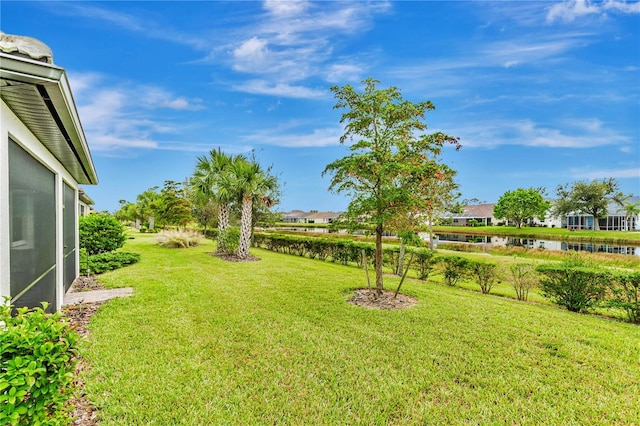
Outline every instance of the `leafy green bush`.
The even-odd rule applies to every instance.
[[[113,251],[123,246],[125,241],[125,232],[123,227],[119,221],[114,217],[108,214],[92,214],[85,216],[81,216],[79,220],[79,238],[80,248],[86,248],[88,255],[94,255]]]
[[[130,264],[137,263],[140,259],[140,254],[136,253],[122,252],[114,252],[106,253],[90,256],[86,254],[86,250],[82,249],[80,251],[80,274],[100,274],[112,270],[118,269]]]
[[[607,302],[607,306],[623,309],[627,314],[629,321],[633,323],[640,323],[640,272],[632,272],[630,273],[620,273],[613,275],[613,279],[611,282],[611,290],[612,296]]]
[[[238,251],[240,236],[240,230],[236,227],[230,227],[220,232],[217,233],[217,241],[218,245],[217,250],[220,253],[235,253]]]
[[[467,269],[471,275],[475,278],[476,282],[480,287],[483,294],[489,294],[495,282],[498,278],[498,268],[497,264],[493,263],[476,260],[468,260]]]
[[[508,276],[514,288],[518,300],[527,301],[529,290],[537,286],[539,278],[532,264],[526,263],[518,263],[510,265],[508,272]]]
[[[462,278],[466,275],[469,263],[466,258],[455,256],[442,256],[437,258],[442,270],[446,284],[450,286],[455,286],[461,278]]]
[[[45,313],[48,304],[43,303],[43,307],[30,310],[26,308],[16,308],[16,315],[12,316],[12,306],[3,303],[0,307],[0,394],[0,425],[59,425],[71,423],[68,401],[72,395],[78,335],[68,324],[62,321],[59,313],[49,314]]]
[[[545,296],[551,298],[556,304],[566,307],[569,311],[576,312],[586,312],[604,297],[607,286],[611,276],[608,272],[593,268],[580,266],[572,266],[568,264],[542,264],[535,269],[543,275],[540,281],[542,291]]]

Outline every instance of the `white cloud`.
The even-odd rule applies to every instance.
[[[333,83],[337,83],[347,81],[358,81],[362,80],[362,74],[363,70],[361,66],[354,64],[333,64],[328,67],[327,72],[326,81]]]
[[[598,119],[581,119],[556,123],[553,127],[538,124],[531,120],[498,120],[484,122],[480,130],[475,126],[471,127],[449,126],[456,129],[456,135],[460,137],[464,147],[477,147],[492,148],[505,145],[514,145],[553,148],[574,148],[578,149],[612,145],[622,145],[631,143],[631,139],[627,136],[607,128]]]
[[[251,80],[234,86],[234,89],[253,94],[268,95],[292,98],[317,98],[329,95],[328,91],[313,89],[299,85],[292,85],[285,83],[274,83],[263,80]]]
[[[309,3],[307,1],[303,1],[289,0],[285,1],[279,0],[266,0],[263,5],[264,8],[272,14],[279,16],[290,16],[299,14],[305,11],[309,7]]]
[[[574,178],[583,179],[591,179],[614,178],[618,179],[633,178],[640,179],[640,168],[628,168],[626,169],[613,169],[597,170],[585,171],[573,169],[571,171]]]
[[[261,132],[252,134],[245,137],[247,141],[276,146],[292,148],[313,147],[323,147],[340,145],[339,139],[345,129],[338,127],[315,129],[309,133],[307,132],[292,132],[289,126],[295,125],[289,122],[289,124],[276,129]]]
[[[259,72],[266,64],[268,60],[269,51],[267,47],[268,43],[266,40],[253,37],[252,38],[244,42],[233,51],[233,55],[235,62],[233,68],[239,71],[250,72]]]
[[[547,14],[546,19],[548,23],[554,23],[557,19],[567,23],[572,22],[579,18],[591,15],[605,16],[607,11],[616,12],[627,14],[635,14],[640,13],[640,2],[630,2],[615,0],[608,0],[603,3],[588,1],[590,0],[568,0],[561,3],[557,3],[550,7]]]
[[[640,2],[636,1],[632,2],[613,0],[607,0],[602,5],[603,9],[608,10],[613,10],[629,14],[636,14],[640,13]]]
[[[95,73],[70,73],[69,77],[84,131],[91,149],[97,151],[127,150],[133,148],[158,149],[162,144],[157,139],[162,135],[178,133],[178,127],[169,120],[162,120],[159,113],[162,109],[181,110],[196,110],[202,108],[202,100],[191,101],[183,97],[177,97],[160,87],[128,83],[114,84],[108,76]]]

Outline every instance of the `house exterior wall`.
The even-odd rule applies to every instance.
[[[78,200],[78,184],[65,168],[43,145],[35,136],[19,119],[4,102],[0,100],[0,227],[0,296],[6,296],[15,297],[11,293],[11,272],[10,268],[11,248],[11,223],[9,199],[9,137],[29,154],[53,173],[55,177],[55,206],[56,216],[55,223],[56,245],[55,264],[56,306],[52,306],[50,310],[57,310],[61,308],[64,295],[64,253],[63,230],[64,187],[65,183],[73,190],[73,196],[74,200],[71,206],[74,210],[75,246],[75,271],[72,271],[73,277],[78,277],[78,251],[79,239],[77,230]]]

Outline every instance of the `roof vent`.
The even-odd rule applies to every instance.
[[[51,49],[44,43],[32,37],[10,35],[0,31],[0,51],[18,56],[24,57],[51,64],[53,64],[53,57]]]

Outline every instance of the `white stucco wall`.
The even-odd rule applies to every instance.
[[[57,304],[56,309],[61,309],[64,294],[63,279],[63,220],[62,216],[63,202],[63,181],[75,190],[76,227],[77,228],[78,184],[62,165],[38,140],[8,107],[4,101],[0,100],[0,230],[0,296],[10,295],[10,236],[9,232],[10,224],[8,169],[8,147],[9,137],[55,174],[56,200],[56,233],[57,237],[56,248],[56,257],[57,287],[56,294]],[[78,274],[78,250],[76,250],[76,277]],[[78,246],[78,236],[76,231],[76,249]]]

